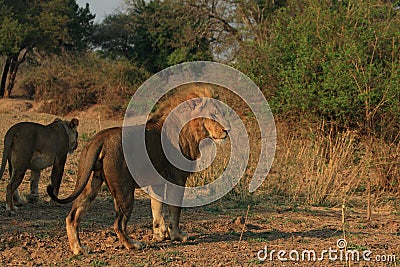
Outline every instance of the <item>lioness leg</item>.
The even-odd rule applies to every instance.
[[[167,228],[165,224],[164,218],[162,214],[162,202],[158,201],[157,199],[151,198],[151,205],[153,220],[153,240],[158,241],[156,242],[162,241],[169,238],[169,234]]]
[[[96,172],[90,179],[87,185],[84,190],[79,196],[73,203],[71,210],[68,215],[66,219],[66,229],[69,242],[71,249],[75,255],[81,254],[86,254],[89,252],[87,248],[82,246],[79,238],[78,229],[81,219],[86,213],[92,202],[95,198],[103,182],[100,172]]]
[[[22,200],[19,193],[18,188],[14,191],[13,195],[13,199],[15,207],[16,206],[22,206],[26,204],[24,200]],[[10,165],[10,160],[9,162],[9,173],[11,174],[13,173],[13,169],[11,163]]]
[[[39,198],[39,194],[38,187],[40,176],[40,170],[38,171],[31,170],[30,185],[30,194],[26,196],[29,203],[35,203],[37,202]]]
[[[26,203],[20,196],[18,188],[14,191],[13,196],[14,205],[18,207],[21,206],[25,205]]]
[[[59,191],[61,183],[64,170],[64,168],[66,160],[66,155],[64,159],[64,157],[60,159],[56,158],[55,162],[54,162],[51,174],[51,184],[52,184],[54,188],[54,192],[55,196],[58,196]]]
[[[6,210],[9,211],[14,211],[18,210],[16,206],[14,204],[14,193],[23,180],[26,169],[19,170],[15,169],[14,170],[11,174],[11,176],[8,186],[7,184],[6,199]],[[19,196],[18,192],[17,195]]]

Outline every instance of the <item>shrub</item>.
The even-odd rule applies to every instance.
[[[123,113],[131,97],[137,88],[149,76],[146,72],[127,61],[109,61],[98,57],[92,53],[89,53],[78,57],[69,55],[57,56],[44,60],[39,66],[31,68],[24,77],[21,86],[33,92],[34,99],[38,101],[46,101],[47,105],[44,105],[42,111],[62,115],[75,110],[82,110],[94,104],[104,104],[117,114]]]
[[[373,0],[339,1],[317,1],[305,0],[289,4],[285,7],[278,9],[273,15],[269,25],[264,26],[269,29],[263,42],[248,41],[244,45],[238,60],[238,67],[248,75],[259,85],[267,97],[274,112],[279,114],[293,117],[306,116],[337,123],[344,128],[359,129],[369,134],[378,134],[389,140],[394,140],[400,129],[400,91],[397,87],[400,83],[400,17],[391,4]]]

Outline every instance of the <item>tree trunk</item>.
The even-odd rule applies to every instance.
[[[10,98],[11,92],[14,86],[19,64],[18,62],[18,58],[14,56],[11,59],[8,75],[7,80],[7,85],[6,90],[4,96],[6,98]]]
[[[6,83],[7,78],[10,66],[10,58],[11,57],[7,56],[6,61],[4,65],[2,74],[0,84],[0,98],[2,98],[3,97],[5,93]]]
[[[11,94],[12,89],[14,88],[16,76],[20,65],[21,64],[25,61],[26,55],[28,51],[26,50],[28,49],[22,49],[18,54],[14,54],[14,55],[10,57],[9,56],[10,60],[7,78],[8,81],[6,89],[4,93],[4,98],[9,98]]]

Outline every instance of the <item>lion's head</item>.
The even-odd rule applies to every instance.
[[[206,138],[210,138],[217,141],[223,140],[227,138],[230,127],[230,123],[226,120],[223,110],[215,98],[213,90],[216,86],[205,83],[192,83],[180,86],[175,89],[175,92],[160,102],[159,109],[152,114],[148,122],[159,126],[163,126],[166,120],[170,120],[175,121],[171,124],[176,128],[173,127],[171,136],[175,136],[179,133],[179,146],[182,152],[187,158],[195,159],[199,157],[200,153],[198,146],[201,141]],[[174,112],[174,109],[184,102],[182,109]],[[171,120],[171,113],[173,118]],[[194,118],[189,120],[187,118]],[[179,125],[183,126],[182,129]]]
[[[225,119],[225,115],[221,107],[213,101],[206,98],[202,98],[200,103],[198,103],[199,107],[196,107],[200,110],[198,112],[202,114],[203,117],[192,120],[189,124],[188,130],[196,133],[197,140],[201,140],[205,138],[210,138],[217,141],[225,139],[228,135],[230,128],[230,123]],[[196,110],[193,111],[196,112]]]

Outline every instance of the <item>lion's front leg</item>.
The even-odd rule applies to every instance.
[[[169,212],[170,222],[169,233],[171,240],[182,241],[184,242],[187,241],[188,237],[187,233],[180,231],[179,226],[180,215],[181,211],[181,207],[179,207],[170,205],[168,206]]]
[[[162,214],[162,202],[159,201],[153,198],[151,198],[151,206],[153,218],[153,240],[159,242],[169,238],[169,234],[167,228],[165,224],[164,218]]]
[[[181,207],[174,205],[168,205],[170,225],[168,229],[171,240],[182,241],[184,242],[187,241],[188,237],[187,233],[180,231],[179,224],[181,212]],[[176,183],[182,187],[172,189],[167,187],[166,193],[167,195],[167,199],[170,203],[174,203],[181,204],[183,199],[184,193],[184,188],[186,180],[186,176],[185,173],[178,170],[176,170],[171,174],[177,177]]]

